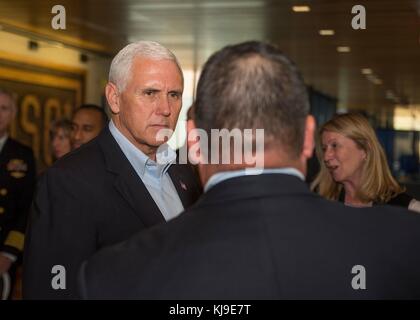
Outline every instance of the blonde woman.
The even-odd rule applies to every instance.
[[[374,205],[388,204],[407,207],[408,209],[420,212],[420,202],[408,195],[392,176],[386,160],[385,154],[376,136],[375,132],[365,117],[356,113],[338,115],[326,123],[320,128],[316,151],[320,164],[320,172],[312,184],[312,189],[327,199],[340,201],[349,206],[360,207],[368,207]]]

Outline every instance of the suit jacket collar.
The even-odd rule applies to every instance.
[[[135,171],[127,159],[109,130],[107,125],[98,137],[98,142],[103,152],[106,167],[108,171],[116,176],[114,186],[121,195],[130,205],[135,212],[143,221],[146,226],[151,226],[165,221],[164,217],[144,184]],[[168,173],[177,191],[184,208],[186,208],[191,205],[191,192],[187,189],[196,186],[190,186],[180,165],[174,164],[169,167]]]
[[[178,164],[173,164],[168,168],[168,173],[179,196],[184,208],[185,209],[190,206],[192,201],[191,196],[191,192],[187,189],[189,188],[193,188],[196,186],[191,186],[190,183]]]
[[[15,140],[13,140],[9,135],[6,140],[0,153],[0,161],[2,161],[8,158],[13,151],[13,148],[16,143]]]
[[[133,210],[140,218],[146,226],[151,226],[165,221],[165,220],[158,207],[148,191],[146,187],[133,168],[123,153],[118,144],[112,136],[109,130],[108,126],[106,126],[98,138],[98,142],[103,152],[106,167],[108,171],[115,175],[114,186],[121,195],[130,205]]]
[[[6,143],[9,138],[8,134],[6,133],[5,135],[0,138],[0,153],[1,153]]]

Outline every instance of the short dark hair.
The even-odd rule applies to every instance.
[[[107,123],[109,119],[108,120],[108,116],[103,108],[97,105],[93,104],[83,104],[73,112],[73,117],[81,110],[92,110],[100,113],[102,120],[102,126],[104,127]]]
[[[220,129],[225,128],[231,130],[235,128],[243,129],[264,129],[265,135],[265,140],[277,142],[294,156],[298,156],[302,150],[304,134],[305,120],[309,112],[309,101],[306,87],[300,73],[294,63],[273,45],[255,41],[251,41],[225,47],[211,56],[204,66],[197,88],[196,100],[194,104],[193,116],[197,127],[203,129],[209,133],[211,129]]]

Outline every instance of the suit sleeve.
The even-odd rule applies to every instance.
[[[78,278],[78,290],[79,298],[82,299],[87,300],[88,298],[87,290],[86,275],[86,269],[87,261],[83,262],[81,267],[79,271]]]
[[[77,298],[77,273],[81,263],[95,251],[96,242],[94,229],[90,220],[93,208],[91,204],[95,201],[89,197],[89,192],[83,179],[75,177],[75,173],[67,172],[63,169],[51,168],[44,175],[39,182],[32,207],[25,245],[23,273],[23,295],[25,299],[70,299]]]
[[[18,195],[16,199],[16,213],[13,218],[12,227],[7,235],[3,246],[0,251],[19,257],[23,250],[26,225],[34,190],[36,178],[36,169],[34,157],[31,150],[26,157],[27,165],[27,170],[25,176],[19,185]]]

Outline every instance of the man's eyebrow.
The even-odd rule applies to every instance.
[[[146,91],[160,92],[161,90],[156,88],[150,87],[144,87],[146,88],[142,88],[139,90],[143,92]]]

